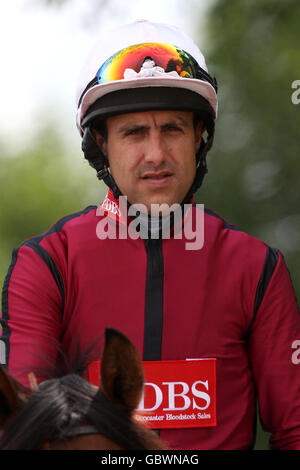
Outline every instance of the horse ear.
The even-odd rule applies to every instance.
[[[7,373],[5,369],[0,365],[0,426],[3,426],[6,422],[28,398],[30,392],[11,376]]]
[[[137,407],[141,399],[143,391],[144,377],[142,365],[137,350],[130,340],[119,331],[108,327],[105,331],[105,345],[101,363],[101,388],[104,394],[113,402],[124,407],[128,411],[133,412]]]

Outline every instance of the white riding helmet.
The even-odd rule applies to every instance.
[[[214,132],[214,122],[217,116],[217,82],[208,73],[204,57],[194,41],[181,30],[173,26],[141,20],[121,26],[109,33],[103,34],[91,51],[80,73],[76,96],[78,108],[76,118],[77,127],[83,138],[82,146],[85,156],[96,170],[99,179],[103,179],[113,189],[115,196],[119,194],[103,156],[99,154],[99,150],[92,135],[91,128],[108,117],[124,113],[152,110],[186,110],[195,112],[204,122],[208,135],[207,142],[203,142],[197,157],[198,170],[192,193],[199,187],[207,170],[205,156],[212,144]]]

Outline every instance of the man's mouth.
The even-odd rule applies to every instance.
[[[168,171],[162,171],[160,172],[150,172],[144,173],[141,177],[142,179],[147,180],[160,180],[167,179],[172,176],[172,172]]]
[[[144,184],[145,184],[150,188],[154,188],[152,189],[167,187],[170,183],[172,180],[173,173],[171,171],[165,170],[164,171],[156,172],[146,172],[142,174],[141,178]]]

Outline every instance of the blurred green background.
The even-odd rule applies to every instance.
[[[300,292],[300,136],[300,105],[292,103],[293,82],[300,79],[300,3],[296,0],[218,0],[208,12],[205,31],[205,50],[209,69],[217,77],[219,85],[219,114],[214,145],[208,157],[209,171],[197,196],[197,200],[212,208],[230,222],[239,225],[242,229],[283,252],[289,269],[299,304]],[[256,449],[267,449],[269,435],[258,425]]]
[[[214,146],[208,156],[208,173],[196,199],[217,212],[230,222],[282,251],[287,262],[298,299],[300,295],[300,273],[298,267],[300,263],[300,198],[299,189],[300,163],[299,154],[300,106],[292,102],[293,82],[300,79],[300,54],[299,41],[300,7],[299,0],[223,0],[209,1],[203,17],[203,8],[198,12],[196,0],[185,1],[186,8],[191,19],[194,38],[204,52],[210,73],[216,76],[219,84],[219,109]],[[0,219],[0,281],[3,282],[10,261],[11,251],[27,238],[46,230],[60,217],[79,210],[89,204],[99,204],[107,189],[97,182],[94,172],[84,160],[80,148],[79,136],[66,140],[62,131],[58,132],[57,121],[43,117],[32,142],[16,150],[0,129],[0,178],[1,196]],[[258,425],[256,449],[267,449],[268,434]],[[69,0],[45,0],[40,2],[44,8],[59,8]],[[103,8],[109,8],[110,0],[98,3]]]

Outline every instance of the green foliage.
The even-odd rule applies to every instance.
[[[298,298],[300,294],[300,273],[296,270],[300,260],[300,219],[299,215],[300,197],[298,186],[300,167],[299,151],[300,105],[292,104],[292,82],[300,78],[300,52],[297,40],[299,35],[300,7],[296,0],[282,2],[278,0],[219,0],[210,11],[207,24],[207,63],[212,74],[216,75],[219,83],[219,114],[216,126],[216,136],[214,146],[208,157],[209,172],[199,193],[197,199],[214,209],[230,221],[282,251],[288,263]]]
[[[208,67],[211,74],[216,75],[219,85],[219,114],[216,126],[216,136],[214,146],[208,157],[209,172],[196,198],[218,212],[230,222],[282,251],[290,271],[298,301],[300,297],[300,272],[298,268],[300,261],[300,196],[299,187],[300,165],[299,151],[300,105],[292,104],[292,82],[300,79],[300,56],[299,41],[300,5],[298,0],[217,0],[210,9],[206,25],[205,52]],[[266,448],[266,438],[259,427],[259,448]]]
[[[78,139],[78,150],[72,155],[67,155],[68,150],[53,129],[48,128],[41,131],[40,135],[35,138],[31,148],[26,148],[16,155],[12,155],[2,150],[0,156],[1,173],[0,177],[1,197],[0,216],[0,280],[2,285],[10,261],[12,249],[19,246],[25,239],[48,230],[55,221],[69,213],[75,212],[91,204],[99,204],[103,198],[106,188],[98,183],[95,172],[84,159],[80,149],[80,143]]]

